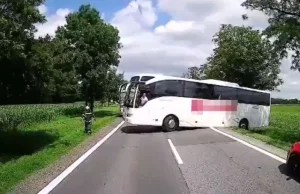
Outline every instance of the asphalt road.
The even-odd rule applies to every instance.
[[[183,194],[187,193],[198,194],[230,194],[235,193],[248,194],[267,194],[299,193],[300,189],[300,182],[286,176],[285,171],[284,164],[277,161],[229,138],[217,133],[210,129],[204,129],[188,130],[169,133],[163,133],[154,128],[146,127],[134,127],[126,126],[119,130],[58,185],[51,193],[58,194],[72,194],[76,193],[97,194]],[[183,162],[183,164],[178,165],[173,155],[167,139],[171,139]]]

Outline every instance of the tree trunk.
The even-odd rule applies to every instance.
[[[90,107],[92,114],[94,111],[94,100],[91,100],[90,103]]]

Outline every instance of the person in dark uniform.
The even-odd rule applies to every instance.
[[[92,121],[94,117],[94,121],[95,120],[94,115],[91,111],[90,107],[88,106],[85,107],[85,112],[82,116],[83,121],[84,119],[85,127],[85,133],[91,134]]]

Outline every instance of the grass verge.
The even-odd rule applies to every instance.
[[[244,135],[260,140],[269,144],[285,150],[289,148],[291,144],[295,142],[300,141],[300,105],[273,105],[271,108],[271,112],[270,123],[269,127],[268,127],[263,130],[253,131],[255,130],[250,130],[236,129],[236,131]]]
[[[12,189],[16,185],[28,177],[33,173],[47,166],[78,145],[89,136],[83,133],[83,123],[80,116],[59,116],[56,120],[49,122],[44,122],[33,124],[24,128],[12,131],[1,132],[0,137],[0,193],[5,193]],[[108,108],[97,109],[95,112],[96,121],[94,121],[92,128],[94,132],[98,132],[102,128],[115,120],[117,116],[117,107],[106,107]]]

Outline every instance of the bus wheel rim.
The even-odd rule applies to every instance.
[[[172,118],[171,120],[169,120],[168,124],[170,128],[174,128],[175,126],[175,122]]]

